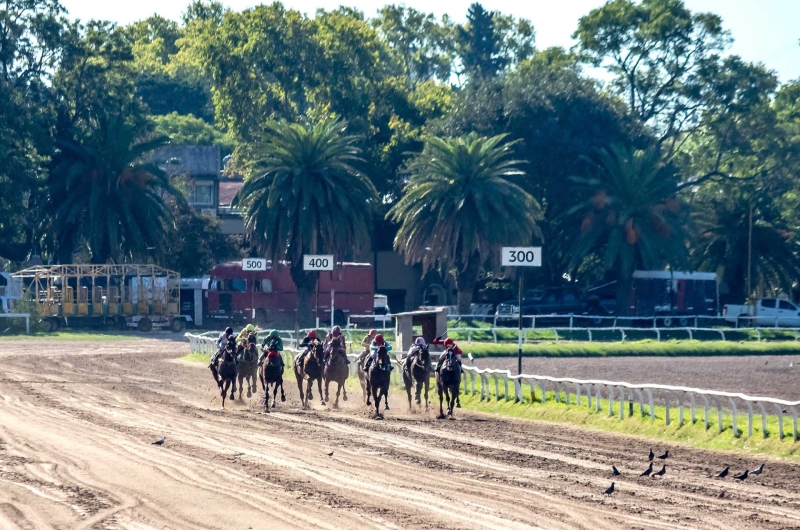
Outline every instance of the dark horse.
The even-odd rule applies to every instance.
[[[440,413],[438,418],[452,417],[454,405],[459,395],[461,380],[461,371],[455,353],[452,349],[448,349],[445,357],[442,361],[442,366],[436,376],[436,382],[440,403]],[[443,403],[443,394],[448,403],[447,416],[445,416],[442,405]]]
[[[283,370],[279,357],[267,357],[262,365],[259,373],[259,377],[265,394],[264,400],[265,412],[269,412],[269,387],[273,384],[273,390],[272,407],[276,408],[276,398],[278,389],[280,386],[282,403],[286,401],[283,385]]]
[[[416,404],[421,405],[421,391],[424,386],[425,410],[428,411],[428,398],[431,369],[430,354],[427,348],[419,350],[410,357],[403,370],[403,379],[408,398],[409,406],[410,410],[412,407],[412,401],[411,386],[415,387]]]
[[[231,341],[227,345],[223,351],[222,357],[218,360],[216,365],[211,364],[210,368],[217,384],[221,391],[222,403],[223,409],[228,389],[230,388],[230,399],[234,401],[235,397],[237,372],[237,365],[235,360],[236,350],[235,342]]]
[[[384,400],[384,410],[389,410],[388,399],[388,392],[390,384],[391,368],[391,363],[386,346],[381,346],[377,351],[376,359],[371,365],[369,371],[366,375],[367,406],[371,406],[370,398],[374,399],[376,410],[376,416],[379,420],[383,418],[379,407],[382,396]]]
[[[258,349],[255,342],[248,342],[247,347],[239,346],[239,353],[238,381],[239,385],[239,398],[241,401],[244,383],[246,380],[248,388],[247,397],[251,397],[253,393],[257,392],[256,378],[258,357]]]
[[[325,366],[323,375],[325,382],[325,400],[329,402],[329,384],[334,381],[337,385],[336,398],[332,408],[338,408],[339,396],[343,391],[343,400],[347,402],[347,395],[345,387],[345,383],[349,375],[349,368],[344,354],[334,340],[327,362]]]
[[[309,354],[304,357],[302,367],[295,361],[294,369],[303,408],[309,408],[309,401],[313,399],[312,387],[315,380],[317,381],[322,406],[326,404],[322,392],[322,381],[324,360],[323,347],[322,343],[318,340],[314,340],[311,345]],[[303,389],[303,380],[308,380],[306,392]]]

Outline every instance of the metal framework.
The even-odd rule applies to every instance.
[[[122,264],[118,265],[72,264],[68,265],[38,266],[18,271],[12,276],[21,280],[25,294],[38,303],[41,316],[66,317],[121,317],[150,315],[167,317],[177,315],[179,311],[179,298],[180,276],[177,272],[153,265]]]

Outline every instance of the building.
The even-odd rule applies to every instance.
[[[187,200],[190,206],[206,214],[217,217],[220,191],[221,154],[219,146],[193,145],[169,145],[157,149],[153,155],[153,161],[172,177],[186,177],[189,188],[187,192]]]

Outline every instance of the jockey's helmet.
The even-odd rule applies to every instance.
[[[384,338],[381,334],[377,334],[374,339],[377,345],[383,345],[384,343]]]
[[[424,348],[427,345],[425,339],[422,337],[418,337],[415,341],[415,343],[416,345]]]
[[[249,332],[254,332],[255,330],[255,326],[252,324],[248,324],[245,329]]]
[[[309,339],[315,339],[317,338],[317,334],[316,330],[310,330],[307,335]]]
[[[335,337],[339,337],[337,336],[341,335],[341,328],[338,326],[334,326],[331,331],[331,334]]]

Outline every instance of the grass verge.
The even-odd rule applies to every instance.
[[[680,425],[678,406],[670,406],[671,425],[666,425],[666,407],[654,406],[655,419],[651,420],[649,408],[646,402],[643,412],[638,402],[633,403],[633,415],[629,415],[630,409],[629,401],[625,403],[625,418],[620,420],[620,405],[618,399],[612,404],[610,416],[608,399],[601,399],[599,412],[594,397],[590,408],[584,394],[578,405],[576,393],[570,395],[570,405],[566,405],[563,391],[558,401],[554,392],[548,392],[546,402],[541,404],[541,392],[538,386],[535,392],[536,402],[530,403],[531,390],[529,385],[523,385],[524,404],[504,400],[502,383],[500,387],[500,398],[494,395],[494,387],[490,384],[491,399],[481,399],[479,394],[462,396],[462,406],[467,409],[522,419],[564,423],[610,432],[647,437],[683,443],[697,447],[719,450],[728,450],[795,458],[800,457],[800,442],[793,442],[791,415],[784,415],[784,439],[779,439],[778,416],[766,416],[766,438],[762,429],[761,416],[754,412],[752,437],[747,438],[748,420],[746,409],[738,411],[736,424],[737,436],[734,436],[733,415],[723,408],[721,416],[722,428],[720,433],[720,416],[716,408],[709,408],[709,428],[705,429],[704,412],[700,399],[695,410],[695,421],[692,422],[688,399],[684,411],[684,421]],[[476,393],[480,386],[476,380]],[[509,390],[513,397],[513,385]]]
[[[53,333],[36,333],[29,335],[13,335],[0,337],[0,341],[15,341],[20,342],[33,339],[38,340],[69,341],[108,342],[118,341],[137,340],[143,338],[142,336],[130,334],[120,334],[95,332],[61,331]]]
[[[628,342],[546,342],[523,344],[523,355],[527,357],[598,357],[621,356],[715,356],[746,355],[800,355],[800,342],[791,341],[773,342],[765,342],[747,341],[743,342],[682,340],[657,341],[651,340]],[[460,343],[465,353],[472,353],[475,358],[495,356],[500,357],[516,356],[518,349],[517,344],[508,344],[480,343]]]

